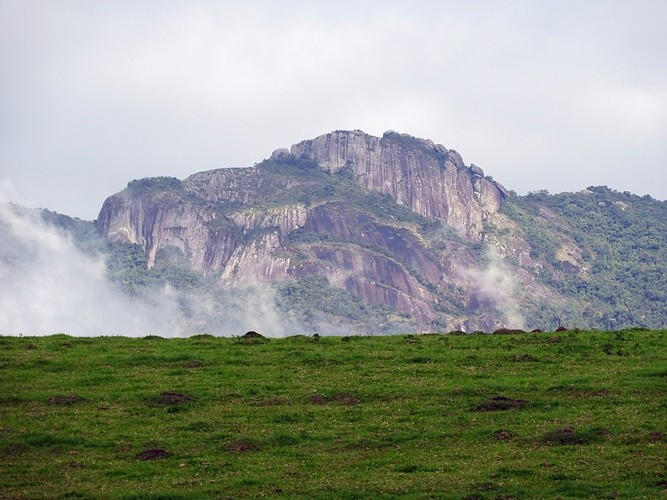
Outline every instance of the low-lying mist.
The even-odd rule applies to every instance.
[[[299,324],[288,319],[276,309],[273,292],[269,287],[256,285],[231,292],[208,293],[177,290],[168,285],[141,289],[130,296],[109,280],[104,254],[83,253],[65,232],[45,223],[36,212],[18,210],[6,203],[0,203],[0,335],[45,335],[60,333],[78,336],[120,335],[127,336],[159,335],[165,337],[179,337],[202,333],[224,336],[240,335],[253,329],[266,336],[279,337],[300,331]]]
[[[485,257],[486,265],[481,269],[472,268],[463,270],[462,274],[468,278],[475,298],[478,302],[496,311],[503,323],[511,328],[524,329],[526,321],[519,309],[516,297],[517,287],[517,280],[500,256],[490,247],[486,252]]]

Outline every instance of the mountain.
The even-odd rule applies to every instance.
[[[192,287],[205,286],[228,290],[260,285],[271,286],[280,309],[311,331],[330,325],[378,331],[493,330],[499,327],[522,328],[551,328],[561,323],[582,328],[632,326],[665,327],[667,203],[599,187],[555,196],[542,192],[517,197],[472,164],[466,165],[459,153],[431,141],[389,131],[379,138],[357,131],[336,131],[277,151],[254,167],[218,169],[194,174],[183,180],[162,177],[136,180],[104,202],[97,221],[97,228],[118,255],[135,257],[115,259],[115,277],[132,287],[132,276],[175,272]]]

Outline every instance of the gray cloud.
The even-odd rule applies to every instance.
[[[513,2],[337,2],[328,4],[285,1],[110,2],[6,0],[0,4],[0,131],[0,179],[12,181],[19,201],[86,218],[94,218],[105,196],[122,189],[129,179],[154,175],[184,177],[192,172],[224,166],[249,165],[269,155],[271,150],[336,129],[359,128],[375,135],[391,129],[429,138],[455,149],[511,189],[521,192],[545,188],[553,192],[581,189],[593,183],[667,199],[667,149],[667,68],[662,61],[667,39],[662,20],[667,19],[667,4],[661,1]]]

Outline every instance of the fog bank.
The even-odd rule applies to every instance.
[[[291,333],[298,333],[298,325],[284,320],[276,309],[272,290],[266,287],[251,287],[231,293],[184,293],[168,286],[143,290],[131,298],[109,281],[104,255],[90,255],[79,250],[67,234],[51,226],[46,225],[36,213],[19,210],[6,203],[0,202],[0,335],[44,335],[63,333],[78,336],[120,335],[127,336],[159,335],[166,337],[178,337],[201,333],[228,336],[240,335],[249,330],[256,330],[266,336],[279,337]]]

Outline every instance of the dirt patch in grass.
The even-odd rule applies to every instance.
[[[492,491],[498,489],[498,485],[494,483],[489,482],[485,482],[478,485],[477,488],[479,491]]]
[[[353,394],[345,393],[338,393],[333,396],[333,400],[340,404],[347,405],[353,405],[360,404],[361,400]]]
[[[197,360],[190,360],[192,361],[188,361],[185,365],[186,368],[197,368],[201,367],[203,363],[201,361]]]
[[[194,397],[180,393],[167,391],[162,393],[156,397],[148,399],[148,403],[153,406],[170,406],[184,404],[189,403],[194,401]]]
[[[329,402],[329,398],[326,396],[322,394],[312,394],[310,397],[310,401],[312,404],[321,405],[327,404]]]
[[[81,397],[76,395],[57,395],[59,396],[54,396],[48,399],[48,404],[56,406],[66,406],[74,404],[80,402],[85,399]]]
[[[585,431],[580,431],[570,428],[564,428],[551,431],[545,434],[542,439],[542,443],[553,446],[556,445],[583,445],[590,444],[602,441],[610,434],[609,431],[603,428],[596,428]]]
[[[499,429],[493,433],[493,438],[497,441],[509,441],[513,439],[514,439],[515,435],[514,433],[508,430],[504,429]]]
[[[245,439],[238,439],[233,441],[227,445],[226,449],[231,452],[246,452],[255,451],[259,449],[258,444],[252,441]]]
[[[649,441],[652,443],[656,443],[662,441],[666,435],[662,432],[653,432],[649,437]]]
[[[480,412],[503,411],[517,408],[523,408],[527,402],[523,400],[514,399],[503,396],[495,396],[477,406],[474,411]]]
[[[137,459],[143,461],[158,460],[156,459],[168,458],[172,454],[164,449],[149,449],[141,452],[137,455]]]
[[[19,443],[11,443],[5,447],[3,451],[2,455],[16,455],[24,452],[27,450],[27,446]]]

